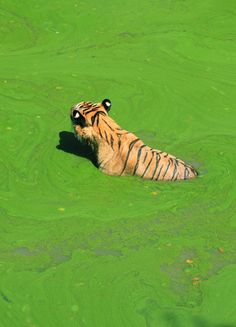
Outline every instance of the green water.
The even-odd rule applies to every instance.
[[[56,327],[67,326],[84,327],[236,327],[236,185],[236,107],[236,1],[219,0],[195,1],[191,0],[123,1],[26,1],[1,0],[0,9],[0,105],[1,115],[0,200],[1,204],[0,231],[0,327]],[[164,150],[192,163],[200,173],[200,177],[190,182],[156,183],[133,177],[113,177],[104,175],[95,168],[84,151],[77,148],[70,124],[69,109],[72,105],[83,100],[98,102],[107,97],[113,101],[111,116],[124,128],[133,132],[147,144]]]

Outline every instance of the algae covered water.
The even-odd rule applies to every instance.
[[[1,215],[0,222],[0,327],[108,326],[161,327],[236,327],[236,185],[236,107],[236,3],[232,1],[209,0],[205,1],[162,0],[141,2],[103,1],[90,3],[85,1],[14,1],[2,0],[0,8],[0,60],[1,66],[0,95],[1,125],[0,190]],[[93,164],[91,155],[78,146],[72,132],[68,108],[82,100],[98,102],[105,98],[111,99],[113,105],[110,114],[122,127],[133,132],[147,144],[175,155],[193,164],[199,171],[200,177],[189,182],[157,183],[133,177],[113,177],[102,174]]]

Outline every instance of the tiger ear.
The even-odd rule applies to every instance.
[[[111,108],[111,101],[108,99],[104,99],[102,102],[102,104],[106,111],[107,111],[108,113]]]

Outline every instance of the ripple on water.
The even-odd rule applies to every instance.
[[[37,41],[37,34],[30,20],[17,14],[18,13],[8,11],[1,8],[0,11],[1,22],[0,37],[1,41],[0,46],[0,54],[12,54],[12,52],[25,49],[31,48],[35,46]]]

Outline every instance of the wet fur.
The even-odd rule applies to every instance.
[[[106,109],[102,103],[82,102],[71,108],[71,118],[75,133],[79,140],[85,142],[91,146],[97,159],[97,164],[100,170],[109,175],[136,175],[146,179],[159,180],[180,180],[193,178],[197,176],[196,170],[191,166],[171,155],[161,151],[153,149],[146,145],[135,135],[121,128],[108,114]],[[79,112],[80,116],[79,121],[73,118],[75,112]]]

